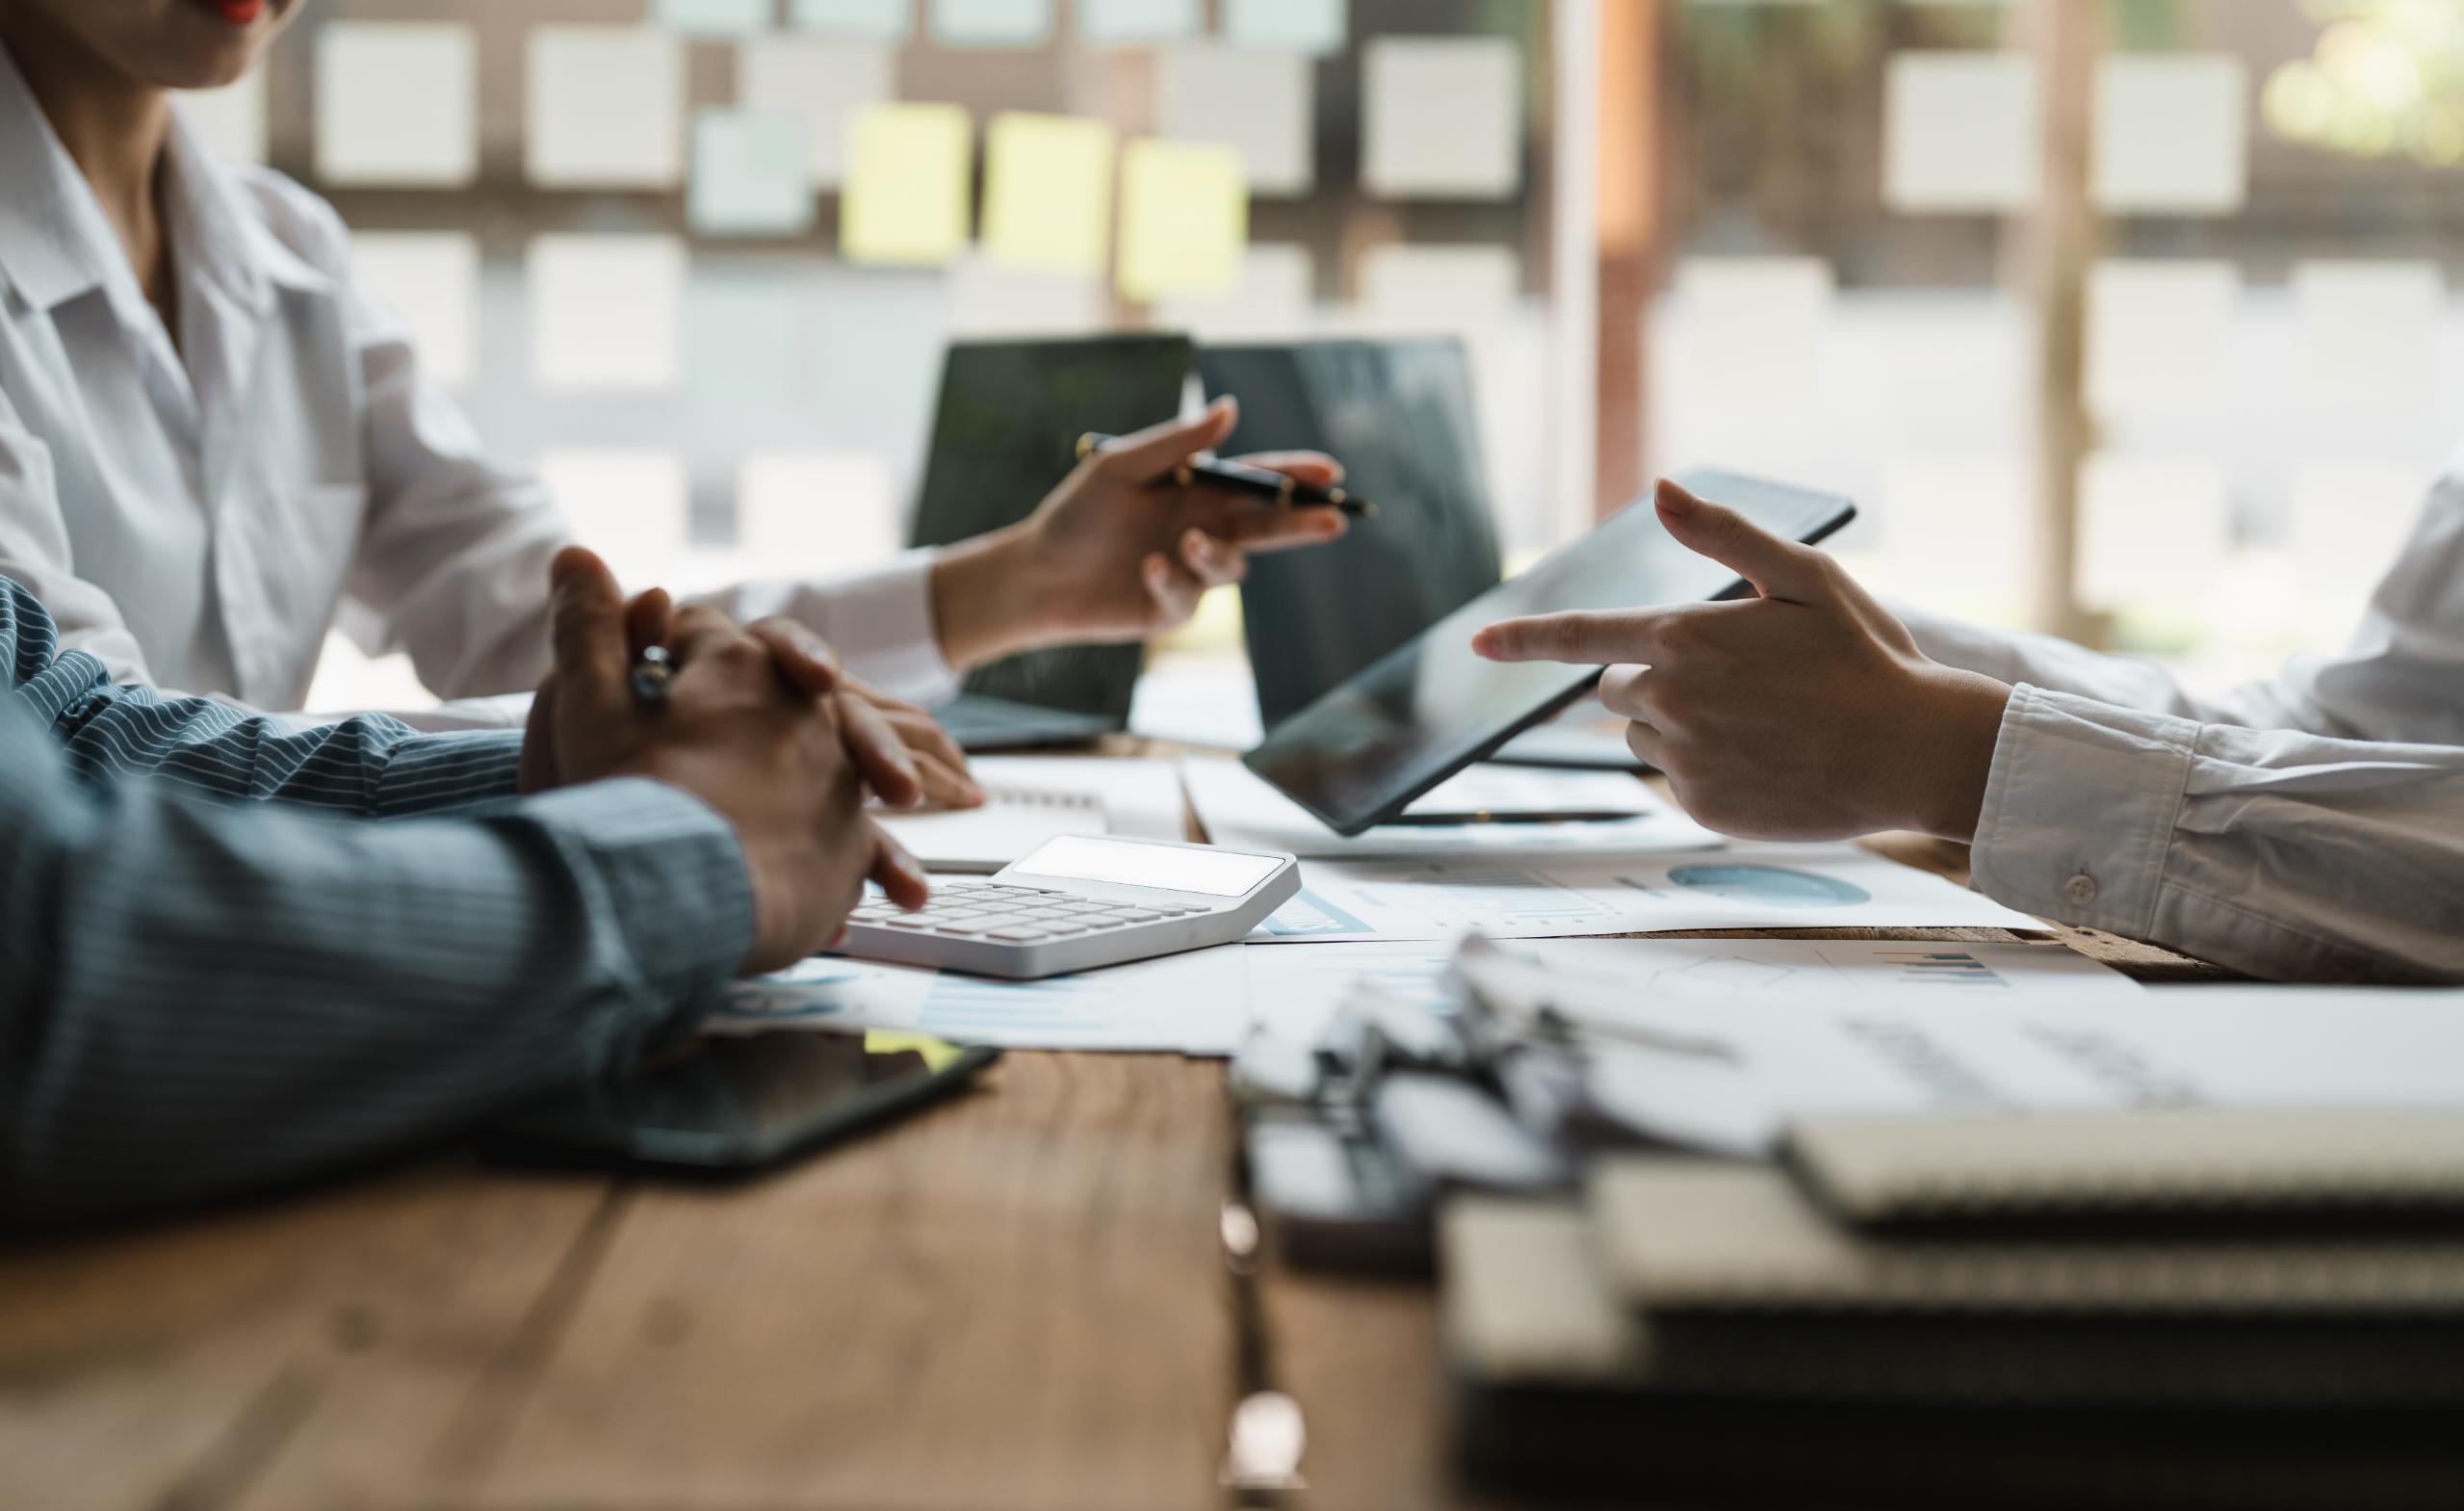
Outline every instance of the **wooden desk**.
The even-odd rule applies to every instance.
[[[0,1506],[9,1510],[335,1511],[362,1507],[708,1511],[815,1507],[1167,1511],[1257,1500],[1218,1482],[1232,1404],[1258,1382],[1297,1397],[1310,1435],[1294,1506],[1429,1508],[1449,1505],[1432,1290],[1228,1268],[1218,1238],[1234,1144],[1218,1064],[1165,1056],[1011,1054],[980,1092],[755,1185],[713,1189],[488,1172],[452,1156],[210,1219],[0,1257]],[[2149,977],[2205,973],[2163,952],[2071,931],[2065,941]],[[1963,852],[1922,841],[1880,847],[1910,862],[1956,873]],[[1994,929],[1906,936],[2007,940]]]

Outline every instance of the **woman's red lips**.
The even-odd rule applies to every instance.
[[[266,8],[266,0],[207,0],[212,9],[228,23],[237,26],[248,25],[256,20]]]

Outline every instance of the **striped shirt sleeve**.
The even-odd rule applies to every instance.
[[[8,668],[19,708],[54,728],[71,771],[91,782],[145,773],[173,788],[222,798],[273,799],[376,819],[473,812],[513,796],[523,738],[518,730],[423,735],[383,716],[362,716],[305,731],[205,698],[162,699],[149,688],[113,685],[102,663],[81,650],[56,654],[56,636],[48,615],[19,586],[0,578],[0,667]]]

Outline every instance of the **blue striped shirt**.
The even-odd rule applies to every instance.
[[[114,686],[91,656],[58,653],[49,616],[16,585],[0,578],[0,1229],[35,1230],[226,1196],[449,1133],[525,1096],[607,1070],[688,1023],[714,998],[751,943],[753,902],[740,850],[725,821],[685,792],[635,778],[515,798],[518,735],[422,735],[379,716],[300,731],[212,702]]]

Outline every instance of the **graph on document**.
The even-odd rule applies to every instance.
[[[1936,948],[1875,950],[1874,960],[1891,971],[1896,984],[1946,990],[2005,993],[2012,989],[2010,981],[1970,951]]]
[[[1362,899],[1390,907],[1419,911],[1459,927],[1480,927],[1511,932],[1541,926],[1594,923],[1613,916],[1612,910],[1595,899],[1529,869],[1500,868],[1459,871],[1430,866],[1397,872],[1359,886]]]

